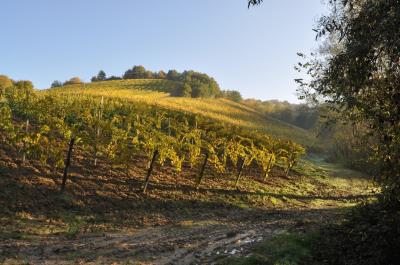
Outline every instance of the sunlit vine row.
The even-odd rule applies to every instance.
[[[74,148],[79,148],[87,154],[95,167],[100,158],[107,162],[111,172],[114,166],[123,166],[128,174],[135,157],[144,155],[148,161],[147,170],[143,186],[143,193],[147,190],[155,163],[162,165],[169,163],[177,172],[181,172],[185,162],[192,168],[199,167],[199,172],[195,184],[198,189],[201,184],[207,167],[217,172],[225,172],[231,165],[237,169],[235,185],[237,188],[242,177],[243,169],[255,163],[263,170],[263,176],[265,180],[279,160],[284,166],[287,175],[305,151],[303,147],[291,141],[277,140],[260,133],[246,131],[236,127],[222,125],[197,116],[193,114],[151,107],[144,104],[133,104],[120,99],[80,95],[47,94],[39,95],[29,88],[16,87],[8,89],[0,95],[0,130],[3,136],[2,141],[16,150],[23,163],[28,159],[34,159],[45,165],[51,165],[55,171],[63,169],[63,180],[61,190],[65,189],[70,161]]]

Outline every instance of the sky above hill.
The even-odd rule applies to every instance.
[[[2,36],[0,43],[0,74],[5,74],[15,79],[25,79],[33,81],[36,88],[48,88],[53,80],[63,81],[77,75],[87,81],[102,68],[108,75],[122,75],[127,69],[140,64],[153,71],[175,69],[181,71],[191,69],[209,74],[215,78],[223,89],[237,89],[247,98],[287,100],[291,102],[297,102],[295,78],[299,77],[292,67],[298,62],[297,52],[309,53],[316,49],[315,35],[312,30],[319,16],[324,13],[325,5],[319,0],[265,0],[261,6],[248,9],[246,0],[85,0],[34,0],[1,0],[0,5],[1,12],[0,21]]]

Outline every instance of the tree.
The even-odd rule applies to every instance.
[[[99,81],[103,81],[106,80],[106,73],[102,70],[100,70],[97,76],[97,80]]]
[[[174,70],[169,70],[167,74],[167,77],[165,77],[169,80],[175,81],[179,80],[179,79],[181,75],[178,71]]]
[[[4,91],[8,88],[12,87],[13,85],[13,81],[11,79],[4,75],[0,75],[0,96],[6,92]]]
[[[8,77],[4,75],[0,75],[0,89],[12,87],[13,85],[13,81]]]
[[[307,83],[299,79],[301,97],[314,101],[322,98],[330,106],[343,113],[353,122],[357,121],[366,123],[378,141],[376,145],[369,146],[374,154],[370,161],[376,161],[377,177],[381,182],[383,190],[383,201],[391,207],[400,207],[400,70],[399,66],[400,56],[400,2],[392,0],[360,1],[349,0],[336,0],[331,2],[333,13],[320,19],[317,37],[325,39],[325,53],[321,53],[316,57],[312,57],[299,65],[311,75],[312,81]],[[307,58],[302,54],[298,54],[302,57]]]
[[[140,65],[139,66],[135,66],[125,72],[123,76],[123,79],[143,79],[150,78],[152,77],[152,73],[146,70],[144,66]]]
[[[83,83],[79,77],[74,77],[68,80],[69,81],[64,82],[64,85],[72,85],[81,84]]]
[[[192,89],[190,85],[186,83],[181,86],[177,87],[177,88],[172,94],[173,96],[180,97],[191,97],[192,91]]]
[[[53,88],[57,87],[61,87],[62,86],[62,82],[58,80],[56,80],[52,82],[51,87]]]
[[[116,80],[121,80],[122,78],[121,77],[112,75],[113,76],[111,76],[106,79],[107,81]]]
[[[167,75],[164,71],[162,71],[162,70],[154,74],[154,77],[158,79],[166,79]]]
[[[218,83],[211,77],[206,74],[201,73],[193,71],[184,71],[181,75],[179,79],[181,81],[185,84],[188,84],[191,88],[192,92],[191,95],[193,98],[206,97],[218,97],[221,93]]]
[[[239,102],[243,100],[242,96],[240,92],[235,90],[225,90],[223,91],[222,92],[222,97],[228,99],[233,100],[231,101]]]
[[[91,78],[91,82],[103,81],[107,80],[106,75],[106,73],[102,70],[100,70],[98,74],[96,75],[98,76],[94,76]]]

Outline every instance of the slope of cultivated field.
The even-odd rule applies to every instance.
[[[55,93],[68,95],[73,94],[99,96],[125,99],[133,102],[143,102],[147,104],[164,108],[171,109],[198,114],[217,121],[243,127],[254,130],[263,131],[277,138],[286,139],[290,139],[307,146],[311,147],[315,145],[315,139],[306,131],[302,129],[269,117],[265,117],[255,110],[243,104],[224,99],[213,99],[172,97],[169,93],[178,87],[181,83],[167,80],[147,79],[137,79],[133,80],[120,80],[108,81],[65,86],[67,87],[49,89],[39,92],[42,94]]]
[[[29,90],[26,94],[17,89],[8,91],[0,135],[0,189],[0,232],[0,264],[129,264],[131,260],[135,264],[230,264],[250,255],[259,243],[287,233],[312,232],[322,225],[340,219],[345,210],[366,200],[374,200],[375,187],[364,174],[323,162],[319,156],[299,160],[288,172],[282,156],[269,172],[263,165],[263,149],[250,148],[251,152],[240,153],[244,162],[239,167],[231,155],[220,168],[223,157],[203,155],[195,145],[197,141],[186,141],[193,155],[198,163],[190,163],[190,156],[180,164],[175,165],[177,154],[188,152],[169,129],[179,130],[178,122],[184,125],[191,116],[196,116],[189,132],[207,130],[220,136],[213,138],[211,133],[199,139],[207,143],[206,148],[211,152],[223,136],[220,127],[237,136],[247,130],[239,130],[232,125],[243,127],[252,131],[267,132],[276,137],[292,139],[309,146],[313,140],[302,130],[263,116],[249,107],[223,99],[192,99],[172,97],[167,93],[181,84],[163,80],[125,80],[70,86],[42,91]],[[166,113],[171,114],[166,127],[157,119]],[[132,117],[137,130],[133,130],[123,117]],[[245,166],[244,159],[255,154],[258,158]],[[73,146],[75,138],[72,133],[74,126],[79,129],[77,143]],[[170,159],[153,163],[158,153]],[[228,150],[226,154],[234,154],[236,149],[229,148],[225,145],[219,149]],[[152,144],[158,149],[145,152]],[[271,137],[267,140],[273,143],[277,140]],[[87,114],[99,111],[97,116]],[[202,115],[207,119],[196,119]]]

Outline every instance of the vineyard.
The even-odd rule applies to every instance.
[[[148,166],[146,174],[143,178],[143,194],[148,190],[155,162],[162,166],[166,163],[172,166],[176,172],[181,172],[183,164],[188,164],[191,168],[198,167],[199,171],[195,184],[196,189],[202,184],[206,167],[211,167],[213,171],[222,173],[229,169],[236,169],[237,173],[235,186],[238,186],[243,169],[250,166],[257,166],[263,169],[263,179],[268,178],[271,169],[278,164],[285,169],[287,176],[305,150],[301,145],[289,140],[279,140],[257,132],[253,132],[242,127],[218,123],[197,114],[162,108],[138,102],[134,104],[129,100],[121,98],[88,95],[84,93],[38,93],[29,88],[22,86],[7,89],[2,93],[0,110],[1,114],[0,129],[4,134],[3,144],[16,151],[23,163],[27,160],[36,160],[45,165],[52,165],[54,172],[63,170],[63,177],[60,190],[65,191],[68,180],[68,170],[75,150],[84,153],[86,157],[95,167],[99,160],[105,161],[110,168],[125,168],[128,173],[135,157],[142,156],[146,157]]]
[[[0,82],[0,264],[64,265],[83,264],[190,265],[196,264],[233,265],[263,264],[268,265],[396,265],[400,263],[400,0],[389,0],[269,1],[263,0],[211,1],[39,1],[19,1],[5,0],[0,3],[2,28]]]
[[[337,209],[354,205],[360,199],[369,197],[370,183],[356,172],[324,165],[319,161],[304,160],[305,147],[284,137],[280,139],[261,128],[269,125],[278,132],[290,128],[262,119],[253,109],[222,99],[186,99],[169,97],[165,92],[150,91],[137,86],[143,81],[125,81],[135,87],[115,88],[115,82],[67,86],[43,91],[33,90],[30,82],[20,81],[0,91],[0,186],[5,187],[0,196],[0,202],[4,207],[0,208],[0,262],[23,263],[26,258],[34,264],[49,260],[54,263],[94,262],[102,264],[119,263],[130,259],[159,264],[173,264],[186,258],[186,264],[212,262],[216,259],[225,258],[241,243],[241,255],[245,255],[260,237],[269,238],[283,227],[293,229],[313,229],[340,213]],[[295,140],[302,130],[292,129]]]
[[[293,140],[307,147],[313,148],[318,145],[312,135],[308,132],[297,127],[293,126],[272,118],[263,116],[258,112],[246,105],[223,99],[212,99],[172,97],[170,95],[180,84],[179,82],[164,80],[152,80],[137,79],[135,80],[121,80],[98,82],[86,84],[71,85],[60,88],[50,89],[39,92],[44,94],[83,95],[119,99],[137,104],[143,104],[174,111],[181,111],[186,113],[193,114],[216,121],[254,131],[255,130],[275,137],[281,139]]]

